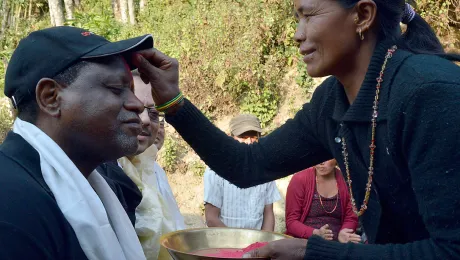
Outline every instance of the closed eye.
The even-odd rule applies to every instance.
[[[124,90],[125,89],[114,87],[107,87],[111,92],[117,95],[120,95]]]

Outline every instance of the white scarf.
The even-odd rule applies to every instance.
[[[170,213],[169,206],[159,191],[154,169],[154,161],[157,151],[156,147],[153,145],[143,153],[131,158],[123,157],[118,160],[124,171],[138,187],[142,193],[142,200],[136,209],[136,231],[144,251],[145,255],[148,260],[164,260],[171,259],[168,252],[165,248],[160,246],[160,237],[164,234],[175,231],[175,223],[173,217]]]
[[[141,246],[134,229],[127,215],[115,194],[100,174],[94,170],[87,179],[83,175],[60,147],[48,136],[34,125],[17,118],[13,127],[13,131],[21,136],[39,153],[42,175],[54,196],[60,209],[72,227],[77,237],[81,247],[88,259],[93,260],[140,260],[145,259]]]

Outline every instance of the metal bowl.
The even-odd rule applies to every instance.
[[[255,242],[268,242],[288,238],[292,238],[283,234],[249,229],[227,228],[198,228],[196,229],[188,229],[174,232],[163,235],[160,240],[162,246],[166,248],[174,260],[194,260],[198,259],[203,260],[222,259],[226,259],[228,258],[199,256],[193,253],[200,250],[230,248],[240,249],[244,248]],[[243,258],[246,259],[266,259],[264,258]]]

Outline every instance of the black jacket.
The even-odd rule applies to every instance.
[[[53,195],[43,179],[40,166],[40,158],[38,152],[20,136],[14,133],[10,132],[0,147],[0,255],[0,259],[9,259],[13,260],[22,259],[87,259],[81,248],[75,233],[58,206]]]
[[[0,260],[9,259],[15,260],[20,259],[60,259],[64,260],[77,259],[87,259],[81,248],[75,233],[58,206],[52,193],[43,178],[40,166],[40,158],[38,152],[20,136],[11,131],[0,147]],[[135,219],[135,209],[140,203],[142,196],[138,188],[116,163],[110,162],[101,165],[97,169],[105,179],[117,196],[134,225]]]
[[[385,71],[380,96],[378,122],[376,132],[375,172],[368,209],[360,219],[371,244],[387,244],[383,245],[362,245],[328,242],[315,235],[308,240],[306,259],[460,259],[460,68],[447,60],[427,55],[415,55],[399,49],[389,61]],[[335,157],[345,174],[341,143],[335,141],[337,137],[344,137],[348,147],[353,193],[359,209],[363,200],[368,176],[372,108],[376,89],[376,79],[380,72],[389,43],[383,43],[377,47],[362,86],[354,103],[350,105],[340,82],[332,76],[317,88],[312,98],[294,118],[255,144],[249,146],[236,142],[212,125],[201,112],[188,101],[174,116],[167,116],[167,119],[208,165],[224,178],[243,188],[278,179]]]

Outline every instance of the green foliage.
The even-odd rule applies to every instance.
[[[460,37],[459,33],[460,23],[460,0],[418,0],[416,9],[419,14],[432,26],[438,35],[443,38],[443,43],[446,47],[451,48],[460,48]]]
[[[204,172],[206,167],[204,163],[200,161],[193,161],[189,167],[190,170],[192,171],[193,175],[198,177],[202,177],[204,176]]]
[[[72,26],[83,28],[109,39],[116,38],[120,34],[121,28],[121,24],[115,21],[110,13],[106,13],[100,14],[81,12],[78,11],[74,13],[75,19],[70,21],[67,21],[66,24]]]
[[[315,85],[314,84],[313,78],[312,78],[308,75],[307,68],[306,64],[302,62],[298,62],[297,68],[298,74],[296,78],[296,82],[299,87],[301,87],[305,94],[311,93],[314,89]]]
[[[8,98],[0,98],[0,142],[2,142],[5,137],[7,133],[10,129],[13,122],[13,115],[11,110],[10,103]]]
[[[212,119],[240,109],[235,104],[241,107],[246,105],[245,98],[268,85],[278,85],[291,63],[291,53],[297,50],[291,38],[295,27],[291,13],[292,8],[291,2],[283,0],[239,1],[196,0],[184,1],[174,1],[152,0],[145,11],[139,15],[138,33],[154,33],[156,46],[164,52],[179,59],[181,66],[181,87],[193,101],[197,103],[205,114]],[[277,93],[273,89],[269,87],[272,92]],[[273,104],[278,105],[278,101]]]
[[[277,113],[278,104],[279,100],[279,95],[272,90],[267,88],[259,91],[249,91],[249,92],[244,99],[242,107],[242,112],[249,113],[254,115],[258,117],[261,122],[262,127],[266,127],[269,122],[274,118]]]
[[[178,157],[178,145],[176,141],[172,138],[167,137],[165,141],[161,151],[160,150],[161,156],[159,157],[160,159],[160,163],[165,170],[169,172],[173,172],[175,170],[176,164]]]

